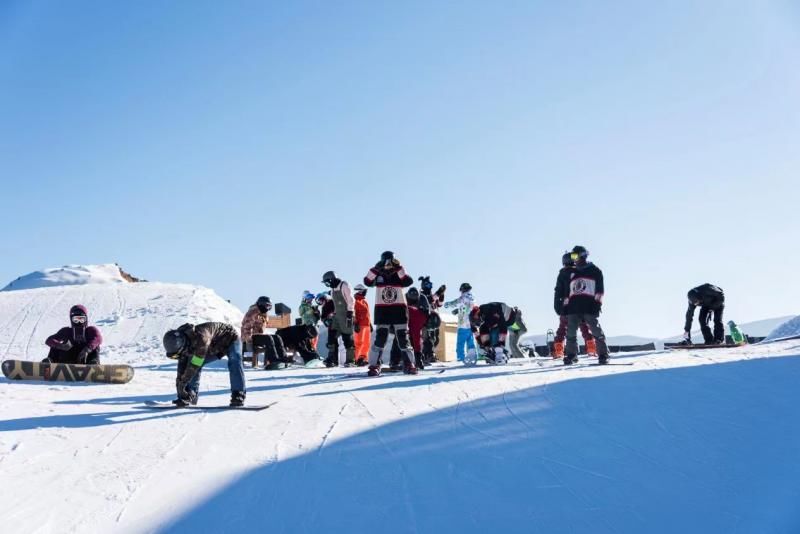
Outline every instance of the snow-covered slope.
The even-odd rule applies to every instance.
[[[789,534],[800,531],[800,463],[793,460],[800,445],[800,413],[793,409],[800,372],[800,344],[787,341],[769,345],[705,351],[631,355],[614,361],[633,365],[565,367],[549,362],[499,368],[450,366],[445,373],[363,379],[363,369],[323,369],[271,372],[247,369],[248,403],[278,402],[264,412],[151,411],[143,408],[144,400],[173,398],[174,366],[147,348],[152,365],[139,365],[135,379],[125,386],[0,382],[0,509],[3,533],[58,532],[224,532],[479,533],[490,531],[509,533],[664,534],[677,532]],[[201,404],[226,404],[230,388],[224,361],[203,371]],[[30,337],[32,322],[20,328],[21,338]]]
[[[765,341],[771,341],[796,336],[800,336],[800,315],[787,320],[776,327],[767,335]]]
[[[175,362],[164,359],[160,344],[164,330],[187,321],[220,320],[238,323],[242,313],[208,289],[188,285],[153,283],[86,284],[0,292],[0,357],[36,359],[44,356],[43,338],[66,323],[69,306],[82,302],[106,337],[104,360],[135,364],[135,379],[127,385],[0,382],[0,532],[7,533],[273,532],[426,533],[501,533],[656,534],[677,532],[786,534],[800,532],[800,463],[793,460],[800,445],[800,412],[793,409],[800,375],[800,343],[796,340],[728,349],[632,354],[612,360],[621,365],[565,367],[551,360],[500,367],[447,365],[445,373],[365,379],[363,369],[304,369],[275,372],[247,369],[248,403],[278,403],[263,412],[157,411],[145,408],[144,401],[174,399]],[[224,360],[203,370],[200,404],[227,404],[230,388]]]
[[[147,362],[162,356],[161,343],[164,332],[185,322],[222,321],[240,325],[242,316],[241,312],[209,289],[191,285],[142,282],[136,283],[70,285],[0,292],[0,359],[23,359],[38,360],[45,357],[48,349],[44,344],[45,338],[69,323],[68,312],[71,305],[82,304],[88,308],[90,323],[100,327],[104,340],[100,359],[107,363],[128,363]]]
[[[32,272],[18,278],[4,287],[1,291],[10,291],[32,289],[47,287],[71,285],[102,284],[118,284],[129,283],[122,277],[119,266],[113,264],[103,264],[99,265],[68,265],[57,268],[50,268]]]

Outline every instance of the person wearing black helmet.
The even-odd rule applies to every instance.
[[[717,286],[707,283],[690,290],[687,295],[689,303],[685,317],[684,334],[684,342],[691,345],[691,328],[695,309],[699,306],[700,310],[698,319],[705,344],[719,344],[724,342],[724,327],[722,322],[725,303],[724,291]],[[713,334],[708,325],[712,312],[714,317],[714,327]]]
[[[254,336],[263,336],[269,326],[269,312],[272,308],[272,304],[270,298],[266,296],[259,296],[255,304],[249,307],[242,320],[241,333],[241,337],[244,352],[252,352],[252,367],[258,367],[258,354],[263,352],[265,353],[266,348],[262,337],[258,337],[259,342],[258,347],[254,346]],[[265,365],[269,362],[265,361]]]
[[[581,246],[576,246],[572,249],[571,257],[575,262],[575,271],[570,274],[569,285],[564,294],[564,306],[567,316],[567,338],[566,353],[563,360],[564,365],[570,365],[576,362],[578,358],[577,331],[581,322],[585,321],[594,336],[597,348],[598,363],[603,364],[608,363],[609,355],[604,333],[599,323],[599,315],[601,311],[604,289],[603,273],[597,266],[587,260],[589,254],[587,249]]]
[[[433,286],[429,276],[423,276],[419,278],[420,282],[421,294],[426,297],[429,303],[430,309],[427,322],[422,332],[422,359],[427,364],[436,362],[436,349],[439,344],[439,331],[441,324],[441,318],[437,310],[443,305],[446,286],[442,285],[438,288],[436,292],[432,292]]]
[[[381,372],[381,359],[389,334],[393,333],[396,337],[400,348],[405,358],[404,372],[408,374],[418,374],[414,356],[409,342],[408,331],[408,311],[405,294],[402,289],[413,285],[413,279],[406,273],[404,268],[391,251],[386,251],[381,255],[381,259],[370,269],[364,278],[364,284],[368,287],[376,287],[374,314],[375,338],[369,356],[368,376],[379,376]]]
[[[244,405],[246,393],[244,373],[242,362],[242,345],[236,328],[230,324],[217,322],[208,322],[196,325],[188,323],[165,333],[163,343],[167,357],[178,361],[176,385],[177,399],[172,402],[179,406],[193,405],[197,403],[201,373],[203,366],[224,357],[228,357],[228,367],[231,389],[231,397],[230,406],[236,407]]]
[[[353,336],[355,300],[348,282],[341,280],[332,270],[323,274],[322,283],[331,289],[331,297],[333,301],[334,311],[328,325],[328,336],[327,341],[328,355],[324,362],[327,367],[339,366],[339,336],[342,340],[346,351],[346,360],[345,365],[355,365],[355,346]]]
[[[568,321],[564,303],[565,295],[569,295],[569,285],[572,275],[576,269],[576,263],[570,252],[565,252],[562,257],[562,267],[558,274],[556,284],[554,291],[554,307],[555,311],[559,317],[559,325],[556,331],[553,343],[553,358],[558,359],[563,358],[565,353],[565,343]],[[591,355],[596,355],[596,343],[585,321],[582,321],[579,326],[581,333],[586,344],[587,353]]]

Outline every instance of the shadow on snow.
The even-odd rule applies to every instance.
[[[535,387],[477,400],[373,428],[337,441],[327,441],[314,451],[249,471],[161,528],[159,532],[340,532],[357,533],[444,532],[553,533],[558,532],[627,534],[689,532],[730,533],[787,533],[800,531],[799,484],[800,419],[794,406],[800,375],[800,357],[796,356],[641,372],[620,373]],[[354,401],[341,416],[369,417],[368,407]],[[362,390],[402,386],[379,383]]]

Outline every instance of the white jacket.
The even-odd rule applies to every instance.
[[[471,328],[470,319],[470,313],[474,303],[474,299],[471,292],[463,292],[459,298],[445,303],[444,308],[456,308],[458,316],[458,328]]]

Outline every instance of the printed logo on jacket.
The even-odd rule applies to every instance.
[[[400,287],[394,286],[385,286],[383,287],[378,287],[376,294],[376,306],[381,306],[406,305],[405,296]]]
[[[585,296],[594,297],[596,294],[596,284],[595,280],[586,278],[574,278],[570,283],[570,298],[576,296]]]

